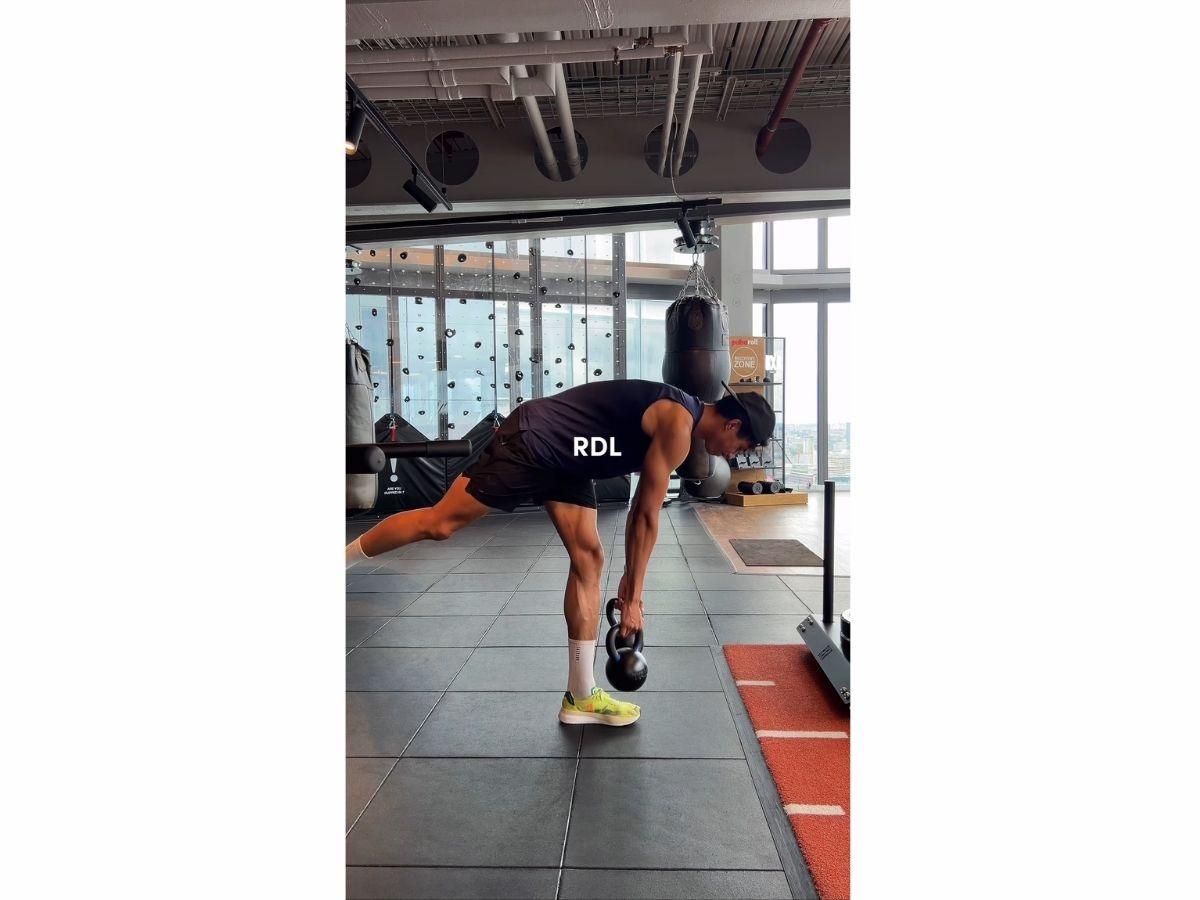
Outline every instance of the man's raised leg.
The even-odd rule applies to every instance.
[[[397,513],[381,521],[346,547],[346,568],[356,563],[419,540],[445,540],[458,530],[487,513],[490,508],[467,493],[466,486],[469,480],[466,476],[459,476],[441,500],[435,506]]]

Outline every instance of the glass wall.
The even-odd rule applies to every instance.
[[[849,269],[851,264],[851,220],[849,215],[828,218],[827,258],[827,268],[834,269]]]
[[[828,308],[828,420],[829,426],[828,470],[829,478],[848,489],[851,479],[851,389],[852,367],[851,342],[851,303],[829,303]]]
[[[656,299],[641,299],[631,296],[627,309],[628,360],[627,367],[628,378],[655,381],[662,381],[662,366],[665,353],[666,333],[665,319],[667,310],[672,301]]]
[[[388,299],[387,295],[346,294],[346,321],[349,334],[369,352],[372,380],[374,388],[374,410],[376,419],[391,409],[390,350],[388,343]]]
[[[752,227],[752,269],[759,270],[768,269],[766,257],[766,222],[753,222]]]
[[[674,265],[690,265],[690,259],[687,254],[675,253],[674,248],[675,238],[681,236],[677,227],[670,228],[626,232],[626,257],[629,262],[658,263]]]
[[[786,339],[785,379],[784,388],[786,430],[783,439],[788,484],[802,489],[815,483],[817,475],[817,303],[779,303],[774,305],[774,336]]]
[[[534,240],[480,241],[425,246],[407,245],[347,253],[346,330],[370,352],[376,385],[376,421],[392,413],[404,418],[429,439],[454,439],[496,413],[506,417],[519,403],[591,381],[612,379],[616,373],[614,301],[618,279],[613,270],[612,234]]]
[[[797,270],[816,270],[818,266],[818,218],[779,220],[772,223],[773,271]]]

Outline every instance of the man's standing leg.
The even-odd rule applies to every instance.
[[[564,598],[564,612],[568,634],[568,686],[559,716],[561,722],[570,724],[593,723],[620,725],[632,724],[640,715],[640,709],[634,704],[614,700],[595,685],[593,668],[599,624],[604,554],[598,531],[596,509],[555,501],[547,501],[544,505],[568,552],[570,564]]]

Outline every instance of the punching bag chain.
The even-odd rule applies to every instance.
[[[714,287],[705,274],[700,264],[698,254],[693,254],[693,262],[677,299],[687,296],[697,296],[720,302]]]

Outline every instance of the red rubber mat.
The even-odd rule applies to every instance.
[[[822,900],[843,900],[850,897],[850,710],[835,696],[822,671],[805,645],[727,645],[723,649],[793,830]]]

